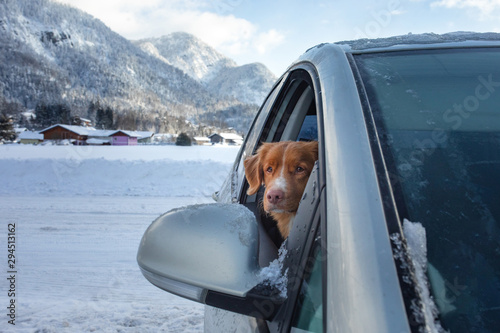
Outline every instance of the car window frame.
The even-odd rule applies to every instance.
[[[319,77],[315,68],[311,63],[301,63],[290,69],[279,94],[269,110],[265,126],[267,126],[275,120],[272,113],[277,111],[289,90],[293,80],[300,79],[307,81],[308,85],[312,88],[316,106],[319,153],[317,165],[317,181],[315,191],[317,191],[317,196],[314,208],[310,219],[314,222],[310,225],[312,231],[303,234],[301,241],[304,245],[299,254],[303,262],[308,262],[313,254],[312,249],[318,241],[321,243],[322,255],[322,265],[323,311],[323,329],[326,329],[327,298],[326,300],[327,276],[326,230],[326,193],[325,186],[326,182],[325,172],[324,137],[322,91]],[[298,295],[307,275],[302,266],[301,275],[297,285],[282,306],[273,320],[267,321],[268,327],[271,332],[290,332],[298,304]],[[259,140],[253,142],[253,153],[257,150],[261,143],[265,141],[262,139],[270,134],[263,128],[260,134]],[[246,203],[246,191],[248,184],[242,184],[239,203]],[[245,152],[251,151],[250,147],[246,147]],[[276,138],[276,132],[273,136],[273,142]]]
[[[273,113],[281,106],[293,80],[299,78],[306,79],[309,85],[313,89],[316,111],[317,131],[319,147],[318,166],[318,173],[319,185],[317,185],[319,203],[313,214],[314,221],[325,221],[314,227],[323,235],[321,239],[322,249],[326,249],[326,213],[325,171],[324,164],[325,159],[323,146],[324,138],[323,104],[319,77],[314,66],[309,63],[300,63],[290,69],[277,81],[256,115],[235,160],[229,181],[232,202],[248,205],[248,197],[246,193],[248,186],[244,172],[243,161],[249,156],[253,155],[262,142],[262,138],[268,135],[266,128],[273,119]],[[266,321],[267,328],[274,332],[286,332],[290,330],[297,301],[296,297],[300,291],[299,287],[295,292],[293,304],[289,301],[287,308],[288,318],[276,316],[272,321]],[[323,297],[323,327],[326,327],[326,318],[325,314],[327,310],[326,293],[326,253],[323,257],[322,270],[322,282],[324,290]],[[307,235],[308,239],[307,245],[302,250],[302,254],[306,252],[305,261],[311,255],[312,241],[315,237]],[[299,282],[303,282],[304,276]]]
[[[396,193],[401,193],[398,182],[390,172],[386,164],[394,162],[388,159],[391,155],[384,152],[383,141],[379,136],[380,123],[372,107],[368,92],[365,86],[364,81],[356,61],[356,53],[352,53],[347,55],[348,60],[356,82],[357,89],[361,103],[367,131],[370,141],[370,147],[375,168],[379,192],[382,199],[385,218],[388,234],[391,235],[391,245],[393,252],[398,254],[393,256],[398,277],[400,290],[402,295],[408,321],[411,323],[410,328],[412,333],[420,332],[423,328],[425,323],[414,318],[415,314],[414,304],[415,300],[419,300],[423,305],[420,294],[417,289],[417,284],[414,269],[409,264],[411,260],[406,242],[395,241],[395,239],[402,240],[404,237],[400,213],[398,206],[401,200]]]

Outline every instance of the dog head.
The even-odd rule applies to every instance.
[[[299,205],[302,195],[315,162],[318,158],[318,144],[316,141],[310,142],[300,142],[284,141],[286,142],[266,143],[262,144],[258,149],[256,154],[248,158],[244,161],[245,173],[249,186],[247,193],[249,195],[256,193],[262,184],[266,188],[263,202],[265,212],[273,214],[295,214]]]

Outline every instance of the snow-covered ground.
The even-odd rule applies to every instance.
[[[15,223],[16,263],[15,299],[16,305],[15,327],[9,324],[5,314],[10,301],[6,246],[2,246],[4,251],[0,286],[2,313],[0,324],[0,332],[201,332],[203,328],[203,306],[167,293],[149,284],[139,271],[136,261],[137,247],[144,231],[157,216],[173,208],[190,204],[211,202],[211,193],[219,188],[230,168],[239,148],[218,146],[208,147],[146,146],[126,147],[91,147],[2,145],[0,149],[0,188],[1,244],[6,244],[9,223]]]

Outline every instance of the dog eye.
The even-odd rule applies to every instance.
[[[305,169],[299,166],[299,167],[296,168],[296,173],[301,173],[305,171]]]
[[[265,170],[269,173],[272,173],[273,169],[272,167],[269,167]]]

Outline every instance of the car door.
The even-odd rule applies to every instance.
[[[321,140],[321,128],[318,124],[318,116],[321,112],[319,93],[319,83],[314,81],[315,74],[312,66],[300,65],[283,76],[268,97],[256,117],[237,158],[230,178],[226,183],[225,193],[231,193],[230,201],[242,203],[254,212],[260,224],[260,241],[259,262],[262,268],[268,266],[271,261],[277,258],[280,246],[287,254],[283,260],[283,270],[287,276],[287,299],[283,302],[274,303],[267,301],[259,306],[261,311],[275,314],[273,320],[265,321],[207,307],[205,318],[205,331],[227,331],[274,332],[289,331],[292,326],[296,332],[312,331],[322,331],[322,280],[321,232],[320,227],[321,215],[320,200],[324,183],[320,175],[321,157],[310,177],[290,236],[284,244],[274,222],[262,212],[259,204],[264,190],[250,196],[246,194],[248,186],[244,176],[243,161],[255,153],[262,142]]]

